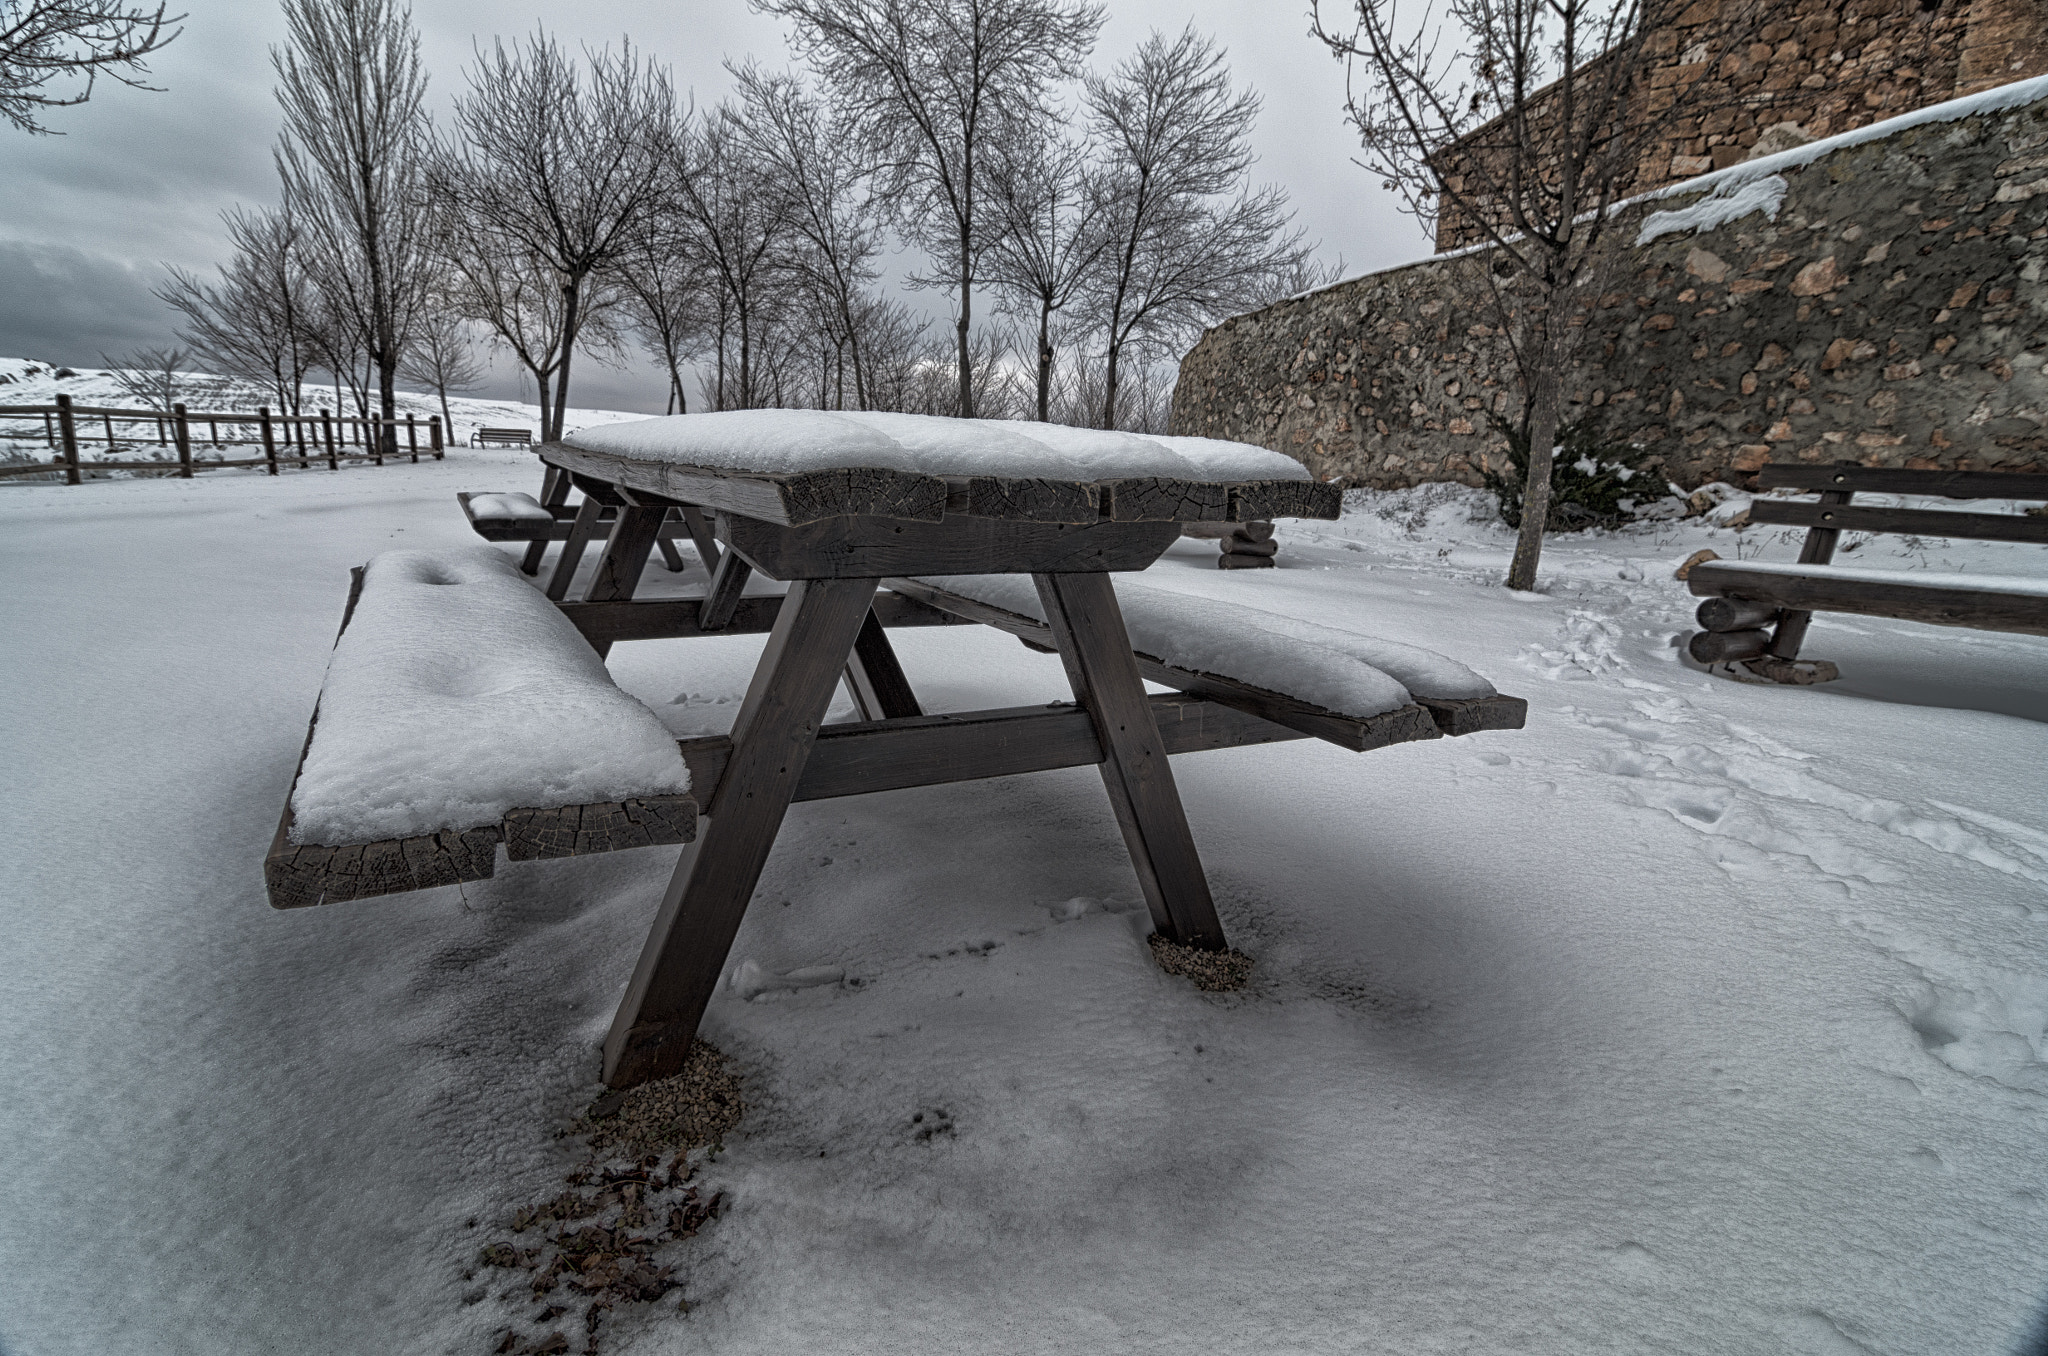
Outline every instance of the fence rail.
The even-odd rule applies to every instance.
[[[0,405],[0,439],[22,440],[5,429],[11,421],[41,420],[43,440],[53,453],[52,461],[0,465],[0,478],[64,472],[67,484],[80,485],[85,471],[120,469],[167,471],[171,464],[165,460],[81,460],[80,447],[101,440],[109,451],[151,443],[176,450],[176,475],[190,479],[195,470],[263,466],[274,476],[286,465],[307,469],[320,460],[336,471],[342,461],[370,461],[382,466],[387,456],[406,457],[416,464],[423,450],[437,460],[444,457],[444,436],[440,416],[391,418],[334,415],[323,407],[315,414],[274,414],[265,406],[255,412],[189,411],[180,403],[165,411],[76,406],[68,395],[59,394],[52,405]],[[255,459],[194,459],[195,443],[213,448],[262,447],[263,455]],[[151,426],[156,437],[119,436],[115,424]],[[382,435],[388,429],[393,436],[393,450],[386,452]],[[238,429],[251,436],[233,436]]]

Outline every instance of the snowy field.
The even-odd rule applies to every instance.
[[[1806,647],[1846,676],[1817,690],[1737,685],[1680,663],[1692,602],[1670,571],[1691,550],[1789,561],[1794,537],[1693,523],[1552,541],[1538,597],[1501,590],[1510,535],[1472,517],[1474,494],[1439,487],[1357,499],[1342,522],[1282,526],[1282,570],[1221,573],[1212,543],[1181,541],[1145,580],[1438,649],[1531,701],[1529,728],[1354,754],[1314,741],[1187,756],[1174,765],[1232,939],[1258,962],[1247,992],[1211,997],[1154,968],[1139,892],[1093,768],[795,806],[733,954],[751,977],[842,966],[847,983],[716,998],[704,1029],[743,1069],[751,1111],[703,1175],[726,1214],[674,1252],[690,1303],[620,1309],[607,1353],[1882,1353],[2018,1353],[2048,1292],[2048,640],[1823,615]],[[510,866],[479,885],[281,913],[267,908],[260,874],[355,565],[383,548],[471,545],[454,491],[538,488],[530,456],[461,450],[443,464],[0,488],[0,685],[11,845],[0,880],[0,1346],[8,1353],[483,1353],[532,1318],[475,1259],[513,1207],[550,1196],[580,1152],[553,1133],[597,1094],[598,1047],[676,855],[673,848]],[[898,632],[899,652],[931,710],[1064,699],[1058,662],[979,627]],[[620,645],[611,671],[680,733],[724,729],[760,648],[759,637]],[[1876,538],[1843,563],[2048,576],[2041,549]],[[654,570],[653,592],[702,584]]]

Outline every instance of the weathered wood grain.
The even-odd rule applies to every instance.
[[[738,552],[724,549],[711,576],[706,594],[699,607],[697,625],[700,631],[706,633],[721,631],[729,625],[742,605],[746,584],[753,570],[751,563]]]
[[[1140,477],[1111,480],[1101,485],[1103,516],[1117,522],[1184,522],[1228,520],[1234,491],[1229,483],[1192,481],[1159,477]]]
[[[720,541],[746,557],[758,570],[774,579],[854,578],[917,574],[1052,573],[1139,570],[1151,565],[1179,535],[1173,522],[1062,524],[957,516],[934,522],[841,517],[790,527],[725,513],[719,520]]]
[[[1717,567],[1718,562],[1705,562],[1695,567],[1686,583],[1695,596],[1715,595],[1772,602],[1787,608],[1890,617],[1947,626],[2048,635],[2048,598],[2038,596],[1826,576],[1766,575]]]
[[[1099,490],[1094,484],[1038,478],[1015,478],[980,476],[961,478],[965,493],[956,508],[950,497],[947,511],[1033,522],[1090,523],[1102,517]]]
[[[866,721],[916,717],[924,713],[877,616],[871,609],[858,634],[846,666],[846,682],[857,709]]]
[[[1207,950],[1226,950],[1227,944],[1130,644],[1110,579],[1104,574],[1039,574],[1033,578],[1078,704],[1092,717],[1104,755],[1100,772],[1158,933],[1175,943]]]
[[[1099,763],[1103,756],[1092,719],[1080,708],[1064,703],[1051,707],[1024,707],[823,726],[792,800],[807,801],[974,780]],[[1148,697],[1164,748],[1170,756],[1302,739],[1310,737],[1219,704],[1174,693]],[[727,736],[709,736],[678,741],[692,776],[693,795],[710,798],[722,778],[732,744]]]
[[[806,763],[843,667],[875,594],[875,579],[802,581],[792,585],[735,722],[727,771],[706,807],[711,821],[679,861],[605,1043],[604,1080],[616,1089],[675,1073],[681,1067]]]
[[[696,832],[697,801],[692,794],[643,797],[616,802],[565,806],[549,809],[516,809],[505,815],[502,830],[509,860],[539,860],[600,853],[651,845],[678,844],[690,841]]]
[[[1751,502],[1750,518],[1753,523],[1857,531],[2040,544],[2048,544],[2048,519],[2016,514],[1976,514],[1945,511],[1821,504],[1760,499]]]
[[[1729,631],[1771,626],[1779,619],[1781,609],[1776,603],[1747,601],[1713,596],[1702,602],[1696,610],[1696,621],[1702,629],[1709,631]]]
[[[1695,660],[1704,664],[1754,658],[1766,653],[1770,647],[1771,633],[1761,629],[1748,629],[1729,631],[1702,631],[1693,633],[1688,643],[1688,651]]]
[[[1321,482],[1288,480],[1253,482],[1234,487],[1229,518],[1242,522],[1269,521],[1276,518],[1305,518],[1333,520],[1341,516],[1342,492],[1341,486]]]
[[[2048,473],[1938,470],[1868,467],[1850,461],[1825,465],[1769,464],[1759,469],[1757,484],[1760,489],[1830,490],[1936,496],[1961,499],[1982,498],[2005,498],[2023,500],[2048,500]]]
[[[742,597],[722,627],[707,631],[699,625],[702,598],[691,598],[593,603],[566,602],[559,605],[563,612],[592,643],[652,639],[692,638],[715,635],[764,634],[771,630],[783,601],[780,596]],[[877,593],[873,611],[884,628],[974,625],[971,620],[892,593]]]
[[[1416,704],[1428,713],[1442,735],[1456,737],[1487,731],[1521,729],[1526,727],[1528,704],[1526,699],[1504,695],[1465,699],[1416,698]]]

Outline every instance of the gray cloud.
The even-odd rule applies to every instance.
[[[104,84],[90,104],[52,116],[61,138],[0,134],[0,174],[8,205],[0,224],[0,352],[74,363],[171,336],[171,316],[149,292],[166,262],[209,273],[220,252],[219,213],[236,203],[270,203],[276,196],[269,149],[277,127],[268,50],[284,36],[275,0],[214,0],[193,8],[183,36],[155,61],[155,80],[167,93],[148,94]],[[1176,31],[1187,22],[1225,44],[1237,79],[1258,89],[1266,102],[1255,137],[1259,179],[1288,187],[1301,225],[1354,274],[1427,254],[1427,239],[1368,175],[1349,162],[1356,143],[1342,120],[1343,70],[1307,35],[1307,10],[1239,0],[1110,0],[1111,12],[1093,59],[1099,68],[1117,61],[1155,27]],[[415,13],[438,115],[444,115],[478,44],[528,34],[542,24],[568,44],[615,44],[623,35],[674,72],[701,105],[724,98],[730,83],[721,63],[751,54],[774,66],[790,60],[777,25],[734,0],[584,0],[572,7],[484,0],[417,0]],[[663,382],[644,362],[619,371],[581,358],[572,399],[593,405],[659,410]],[[485,393],[514,396],[517,383],[502,362]],[[913,298],[942,315],[942,295]]]

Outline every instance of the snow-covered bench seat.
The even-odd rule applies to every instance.
[[[1703,630],[1693,635],[1687,649],[1699,663],[1741,663],[1752,676],[1783,683],[1810,684],[1839,676],[1834,663],[1798,658],[1813,611],[1880,616],[1949,626],[2048,635],[2048,578],[1845,568],[1831,563],[1840,532],[1851,531],[2048,544],[2048,518],[2019,512],[1974,513],[1852,504],[1856,492],[2015,501],[2048,500],[2048,474],[1871,468],[1845,462],[1831,465],[1768,465],[1759,470],[1758,487],[1820,491],[1816,502],[1758,498],[1749,509],[1753,523],[1808,527],[1798,563],[1708,560],[1692,565],[1685,577],[1691,594],[1707,598],[1696,615]]]
[[[1524,726],[1527,701],[1500,694],[1486,679],[1459,662],[1423,648],[1275,615],[1259,608],[1171,591],[1122,575],[1115,584],[1118,602],[1143,677],[1359,752],[1401,742]],[[1052,649],[1052,635],[1031,579],[1017,576],[955,576],[886,580],[887,588],[919,601],[1010,632],[1035,648]]]
[[[272,905],[296,907],[488,878],[501,841],[514,861],[686,842],[694,836],[697,806],[677,741],[649,709],[616,687],[597,653],[573,623],[495,549],[385,552],[357,572],[288,804],[264,867]]]

